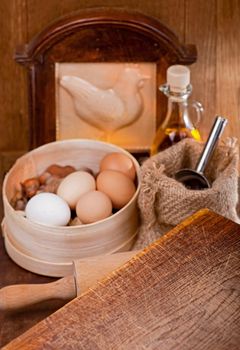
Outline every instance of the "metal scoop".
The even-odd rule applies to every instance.
[[[227,123],[227,119],[221,116],[217,116],[211,130],[207,141],[201,154],[197,164],[195,170],[189,169],[181,169],[175,173],[175,179],[180,182],[184,184],[187,188],[197,190],[208,188],[212,187],[211,186],[208,180],[203,173],[210,158],[215,148],[217,142]]]

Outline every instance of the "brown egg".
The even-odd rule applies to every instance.
[[[101,160],[100,165],[100,171],[107,170],[112,170],[119,171],[130,177],[133,181],[135,179],[136,173],[135,167],[133,161],[126,155],[122,153],[121,153],[113,152],[115,153],[110,153],[108,154]]]
[[[119,209],[123,207],[123,206],[127,204],[134,194],[136,190],[136,188],[132,180],[126,175],[121,172],[113,170],[105,170],[100,172],[98,176],[96,181],[98,190],[103,192],[111,199],[114,208]]]
[[[96,189],[96,185],[95,180],[93,176],[87,172],[81,171],[77,171],[70,174],[63,179],[60,184],[57,190],[57,194],[67,202],[71,209],[75,209],[77,203],[80,197],[85,193],[89,191],[92,191]]]
[[[81,222],[86,224],[95,222],[106,218],[112,214],[112,205],[111,201],[107,195],[99,191],[91,191],[84,194],[80,197],[76,206],[76,213]]]

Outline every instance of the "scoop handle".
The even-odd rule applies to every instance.
[[[203,173],[210,158],[215,148],[217,142],[225,127],[227,123],[227,119],[221,116],[217,116],[213,125],[202,153],[200,157],[196,166],[196,172],[201,173]]]

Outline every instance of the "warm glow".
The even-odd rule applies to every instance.
[[[197,129],[193,129],[192,131],[191,129],[191,134],[193,138],[197,141],[201,141],[202,140],[199,132]]]

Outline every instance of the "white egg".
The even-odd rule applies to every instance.
[[[69,207],[65,200],[55,194],[51,193],[44,192],[46,193],[40,193],[31,198],[28,202],[25,209],[26,218],[41,224],[58,226],[62,226],[67,225],[69,221],[71,216],[71,212]]]

